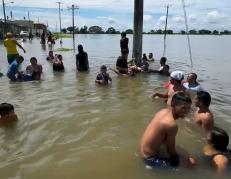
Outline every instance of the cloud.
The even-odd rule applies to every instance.
[[[165,23],[166,19],[166,16],[161,16],[158,20],[158,22],[162,24]]]
[[[174,17],[172,18],[173,22],[178,23],[184,23],[184,18],[180,17]]]
[[[190,14],[188,17],[189,21],[194,22],[197,20],[197,16],[194,14]]]
[[[218,11],[212,11],[208,13],[206,17],[208,22],[214,24],[212,23],[217,23],[221,20],[222,16]]]
[[[143,18],[144,22],[149,22],[153,21],[153,19],[152,15],[144,15]]]

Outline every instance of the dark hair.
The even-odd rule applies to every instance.
[[[58,54],[57,57],[58,59],[62,61],[63,60],[62,55]]]
[[[36,57],[31,57],[30,61],[35,60],[37,63],[37,61]]]
[[[170,69],[169,65],[164,65],[164,68],[169,70]]]
[[[106,70],[108,68],[104,65],[102,65],[100,69],[102,70]]]
[[[20,55],[16,57],[18,58],[16,59],[23,61],[24,61],[24,57]]]
[[[220,128],[216,127],[214,127],[210,133],[209,143],[212,144],[215,149],[223,152],[227,150],[227,147],[229,143],[229,137],[226,131]]]
[[[185,102],[189,104],[193,103],[192,102],[192,101],[189,94],[185,92],[179,92],[175,94],[174,95],[172,98],[171,105],[172,107],[181,103],[181,102]]]
[[[1,103],[0,106],[0,115],[4,115],[14,111],[14,106],[12,104],[6,103]]]
[[[78,50],[79,52],[83,52],[83,47],[80,43],[80,45],[78,45]]]
[[[204,106],[209,107],[211,102],[211,97],[209,93],[205,91],[198,91],[197,94],[197,96],[199,100]]]
[[[126,32],[122,32],[121,35],[122,36],[126,36]]]
[[[167,60],[167,58],[165,57],[161,57],[160,62],[163,62],[165,64]]]
[[[189,76],[191,74],[195,79],[196,81],[197,77],[197,74],[195,73],[190,73]]]

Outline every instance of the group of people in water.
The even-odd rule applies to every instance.
[[[224,174],[228,166],[228,162],[231,155],[228,149],[229,139],[227,132],[220,128],[215,126],[213,115],[209,108],[211,101],[211,97],[209,93],[203,89],[198,82],[196,73],[189,73],[187,79],[184,80],[185,73],[181,71],[174,71],[170,73],[166,57],[161,57],[160,62],[160,68],[157,70],[149,69],[149,63],[154,62],[153,54],[149,53],[148,57],[144,54],[143,54],[141,66],[137,66],[133,64],[133,60],[128,60],[129,49],[128,46],[129,40],[124,32],[121,35],[120,45],[121,49],[121,56],[118,57],[115,70],[114,68],[108,68],[120,76],[125,77],[129,77],[134,76],[139,73],[144,73],[149,74],[154,73],[169,77],[169,81],[164,84],[164,88],[168,89],[166,93],[155,92],[152,96],[154,98],[162,98],[166,99],[166,107],[155,114],[155,115],[145,130],[141,138],[140,145],[140,153],[146,165],[156,168],[177,167],[180,165],[191,167],[197,165],[197,160],[188,154],[182,153],[176,149],[176,137],[178,130],[176,120],[186,117],[190,110],[192,103],[192,96],[195,96],[195,112],[193,116],[193,121],[198,124],[203,131],[202,138],[206,135],[207,143],[203,150],[203,154],[210,159],[211,163],[214,163],[217,173],[220,175]],[[7,34],[4,44],[7,50],[7,57],[9,65],[7,76],[11,81],[20,81],[39,80],[42,72],[42,66],[37,63],[37,59],[33,56],[30,60],[30,64],[26,69],[26,73],[18,71],[19,65],[23,62],[24,58],[18,54],[16,47],[17,46],[25,52],[24,48],[14,40],[11,33],[7,33]],[[13,105],[6,103],[2,103],[0,106],[0,123],[3,124],[13,120],[17,120],[17,115],[15,114]],[[76,67],[78,71],[88,71],[89,69],[88,54],[83,50],[83,45],[78,45],[78,53],[76,56]],[[49,51],[47,60],[53,64],[53,71],[63,71],[64,67],[61,54],[54,55],[53,51]],[[99,72],[96,77],[95,82],[100,85],[106,85],[113,81],[112,79],[107,71],[107,66],[102,65]],[[162,156],[163,145],[166,150],[164,156]]]

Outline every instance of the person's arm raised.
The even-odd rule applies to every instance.
[[[20,48],[24,51],[25,54],[26,52],[26,50],[15,40],[14,39],[14,43]]]

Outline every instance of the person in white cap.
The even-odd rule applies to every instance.
[[[170,83],[172,84],[169,88],[167,93],[163,94],[164,93],[155,93],[154,92],[153,97],[156,97],[167,98],[167,105],[170,106],[171,104],[172,96],[176,93],[180,91],[186,92],[186,88],[182,85],[182,81],[184,78],[184,72],[180,71],[173,71],[170,75]]]

